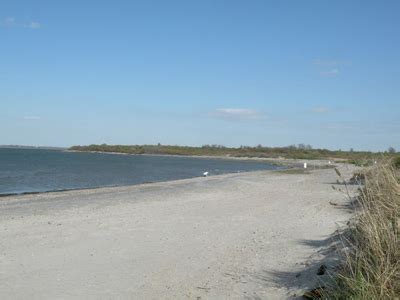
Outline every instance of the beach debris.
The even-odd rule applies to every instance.
[[[207,171],[203,173],[203,176],[206,177],[208,176],[209,172]]]
[[[329,201],[329,204],[333,206],[337,206],[338,204],[331,201]]]
[[[317,272],[317,275],[324,275],[327,269],[327,266],[323,264],[319,267],[319,268]]]
[[[318,299],[322,298],[325,289],[326,288],[322,286],[314,289],[310,291],[308,291],[303,294],[303,298],[308,299]]]
[[[341,172],[336,168],[334,168],[334,169],[336,173],[339,177],[342,177]]]
[[[199,286],[196,288],[199,289],[206,290],[207,291],[211,289],[211,288]]]

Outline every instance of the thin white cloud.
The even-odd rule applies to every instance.
[[[3,27],[13,27],[17,26],[15,19],[12,17],[6,17],[8,18],[4,18],[0,23]]]
[[[325,130],[334,131],[344,132],[353,131],[357,129],[356,127],[346,125],[337,124],[333,124],[324,126],[324,127]]]
[[[0,25],[1,27],[12,28],[22,28],[37,29],[41,28],[41,24],[39,22],[35,21],[23,22],[19,22],[13,17],[7,17],[0,21]]]
[[[319,67],[324,67],[329,68],[327,67],[333,68],[339,66],[347,66],[351,64],[351,62],[350,61],[342,60],[324,59],[321,59],[319,58],[312,61],[314,65],[321,66]]]
[[[24,116],[23,119],[26,120],[38,120],[42,119],[38,116],[32,115],[27,115],[29,116]]]
[[[351,65],[350,61],[343,60],[327,59],[321,59],[319,58],[312,61],[312,62],[321,77],[335,77],[341,74],[341,70]]]
[[[327,123],[322,126],[322,129],[330,131],[346,132],[355,131],[366,131],[366,128],[359,123],[361,122],[353,121],[344,121],[342,122],[331,122]]]
[[[244,108],[220,108],[209,113],[209,116],[215,118],[234,121],[247,120],[255,120],[263,118],[265,114],[257,110]]]
[[[325,107],[319,106],[321,107],[316,107],[312,108],[311,112],[312,111],[314,113],[322,114],[331,112],[333,110],[329,109],[331,108]]]
[[[325,71],[321,71],[320,74],[322,76],[331,77],[338,76],[340,73],[339,69],[335,68],[331,69]]]
[[[38,29],[42,26],[41,25],[39,22],[33,21],[27,26],[31,29]]]

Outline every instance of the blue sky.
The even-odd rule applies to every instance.
[[[0,144],[69,146],[76,144],[104,143],[113,144],[175,144],[186,145],[223,144],[228,146],[251,145],[281,146],[302,143],[330,149],[385,150],[390,146],[400,149],[400,2],[391,1],[150,1],[24,1],[0,1]]]

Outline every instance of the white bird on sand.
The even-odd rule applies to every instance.
[[[210,172],[204,172],[203,175],[205,177],[207,177],[209,173]]]

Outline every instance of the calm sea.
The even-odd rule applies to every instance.
[[[0,148],[0,195],[52,191],[111,186],[118,186],[190,178],[202,176],[203,172],[208,171],[210,175],[258,170],[272,170],[280,167],[261,162],[201,158],[141,155],[118,155],[95,153],[78,153],[53,150],[25,149],[14,149]]]

